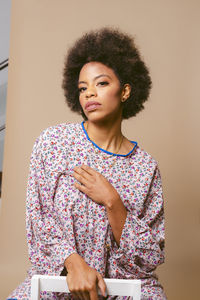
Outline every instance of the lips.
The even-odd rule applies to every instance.
[[[85,108],[88,112],[89,111],[97,109],[101,104],[99,102],[95,101],[90,101],[86,103]]]

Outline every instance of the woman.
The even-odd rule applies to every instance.
[[[107,27],[83,35],[69,51],[65,62],[63,87],[69,107],[83,116],[84,120],[81,124],[64,123],[45,129],[35,142],[31,158],[27,192],[27,236],[31,266],[28,277],[13,293],[9,298],[30,299],[30,282],[32,274],[66,275],[68,285],[73,297],[84,299],[97,299],[97,285],[102,293],[105,297],[105,285],[103,277],[142,279],[142,299],[167,299],[154,271],[156,267],[164,262],[164,214],[161,178],[157,162],[133,141],[129,141],[121,132],[122,120],[134,116],[144,108],[143,103],[147,100],[151,85],[151,81],[148,70],[141,58],[132,37],[117,30]],[[41,299],[66,299],[66,295],[55,293],[42,293]]]

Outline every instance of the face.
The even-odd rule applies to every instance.
[[[112,120],[121,117],[122,111],[122,104],[121,100],[123,95],[123,92],[119,80],[112,69],[101,63],[97,62],[89,62],[83,66],[80,72],[79,77],[78,87],[79,91],[79,98],[80,104],[88,120],[99,121],[108,120]]]

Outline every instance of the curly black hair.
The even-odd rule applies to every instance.
[[[103,28],[86,33],[79,39],[75,43],[69,50],[65,60],[64,66],[62,87],[64,90],[66,101],[71,110],[80,113],[86,121],[87,119],[79,102],[78,80],[80,71],[85,64],[89,62],[99,62],[109,67],[114,71],[120,82],[121,86],[127,83],[131,85],[131,93],[128,99],[123,104],[122,119],[127,119],[135,115],[144,108],[143,104],[148,98],[152,83],[151,80],[148,69],[142,59],[137,48],[136,48],[133,37],[128,34],[122,33],[119,29],[107,27],[103,27]]]

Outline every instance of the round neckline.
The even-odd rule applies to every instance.
[[[88,140],[97,148],[105,153],[115,156],[118,156],[125,157],[129,155],[133,152],[137,145],[137,142],[133,141],[128,140],[133,144],[135,144],[133,148],[129,153],[125,154],[119,154],[113,153],[104,149],[100,147],[94,142],[90,139],[84,126],[85,121],[82,121],[81,125],[84,132]]]

